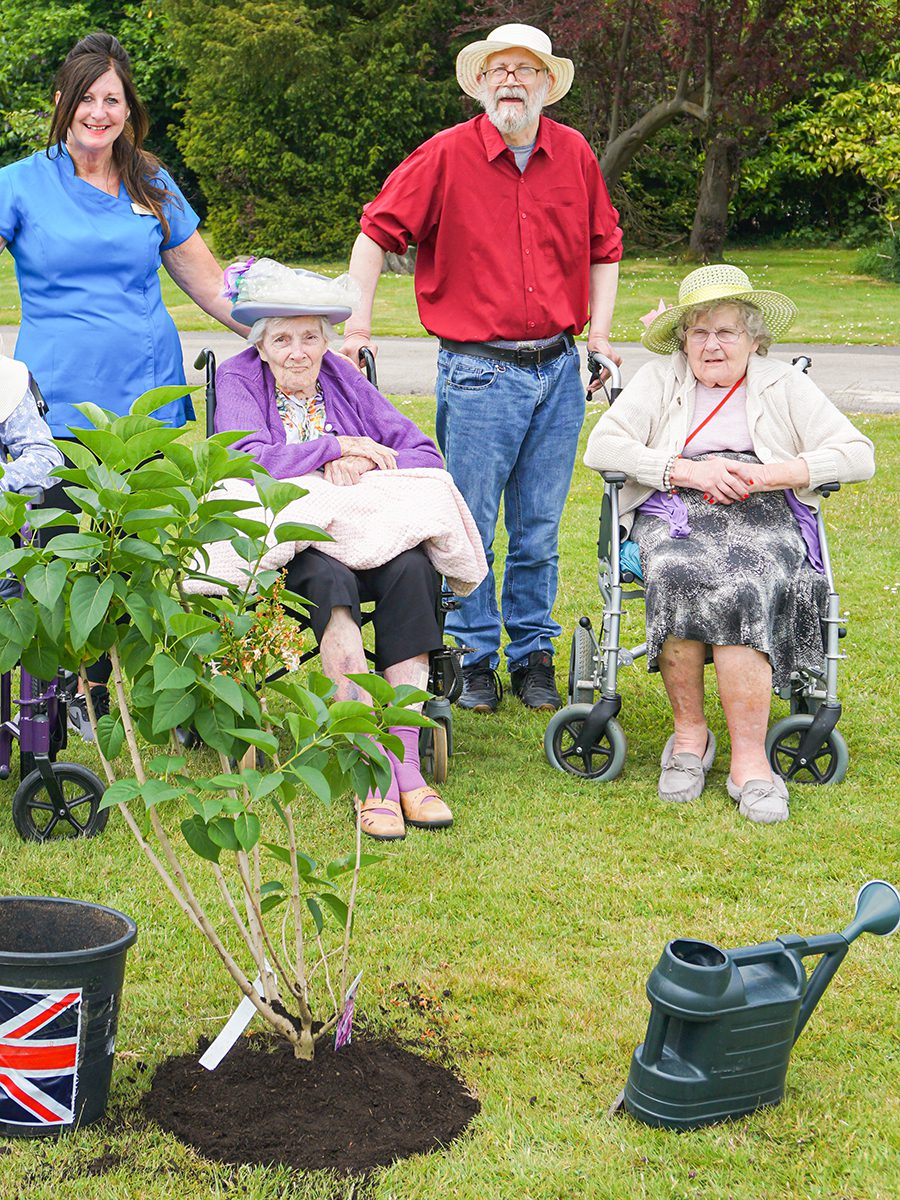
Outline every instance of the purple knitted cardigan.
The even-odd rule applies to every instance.
[[[250,347],[219,366],[216,375],[215,431],[250,431],[235,443],[235,448],[251,454],[271,475],[283,479],[310,474],[341,455],[337,435],[366,436],[398,451],[397,464],[399,468],[427,467],[442,468],[444,464],[434,443],[384,398],[349,361],[327,350],[318,375],[326,410],[326,434],[312,441],[287,445],[284,427],[275,402],[275,383],[271,370],[261,359],[255,347]]]

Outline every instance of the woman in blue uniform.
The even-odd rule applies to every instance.
[[[198,217],[157,159],[142,148],[149,120],[133,86],[128,56],[115,37],[99,31],[82,39],[69,53],[58,74],[47,148],[0,170],[0,252],[6,245],[14,258],[23,312],[15,358],[28,363],[48,405],[48,421],[55,437],[70,438],[70,429],[90,424],[73,406],[88,401],[124,416],[137,396],[154,387],[186,382],[177,328],[163,306],[158,275],[160,264],[202,309],[242,336],[248,331],[230,318],[231,302],[222,296],[222,272],[197,231]],[[88,670],[97,714],[108,712],[109,660],[102,659]],[[185,395],[154,414],[175,427],[194,416],[189,397]],[[70,720],[84,737],[90,729],[83,697],[76,697],[69,706]],[[72,508],[60,484],[48,491],[48,504]]]
[[[48,148],[0,170],[0,251],[5,244],[15,260],[23,314],[15,356],[28,364],[49,406],[49,423],[55,435],[66,437],[70,427],[88,424],[73,406],[88,400],[123,415],[137,396],[152,387],[185,382],[177,329],[163,306],[157,273],[160,263],[194,302],[229,328],[245,333],[230,317],[230,303],[221,294],[221,270],[197,231],[198,218],[170,176],[142,146],[149,121],[132,83],[128,56],[114,36],[93,32],[74,47],[59,70]],[[194,415],[187,395],[156,414],[175,427]]]

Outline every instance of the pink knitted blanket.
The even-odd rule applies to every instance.
[[[293,541],[271,545],[261,565],[264,570],[285,567],[295,554],[311,545],[355,570],[380,566],[408,549],[421,545],[452,591],[461,596],[469,595],[487,574],[487,565],[477,525],[448,472],[434,468],[414,468],[391,471],[369,471],[353,486],[334,486],[317,473],[289,481],[307,489],[307,495],[291,503],[279,514],[275,524],[296,523],[321,527],[334,540],[321,542]],[[247,563],[227,541],[208,545],[209,565],[196,564],[210,575],[234,583],[244,582]],[[246,500],[248,507],[240,515],[268,522],[253,483],[232,479],[215,491],[215,497]],[[188,590],[217,594],[224,589],[192,580]]]

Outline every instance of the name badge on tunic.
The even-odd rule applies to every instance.
[[[132,202],[131,206],[132,210],[136,215],[143,216],[154,216],[151,210],[136,202]]]

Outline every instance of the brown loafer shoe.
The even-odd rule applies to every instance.
[[[387,799],[375,795],[367,797],[362,806],[360,821],[362,832],[376,840],[399,840],[405,838],[405,826],[400,804],[396,801]]]
[[[445,828],[451,826],[453,822],[452,812],[432,787],[426,785],[407,792],[401,791],[400,795],[402,811],[407,823],[415,827],[424,828]]]

